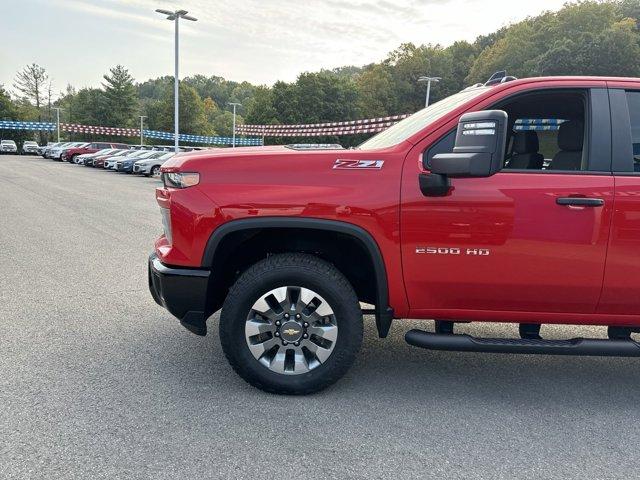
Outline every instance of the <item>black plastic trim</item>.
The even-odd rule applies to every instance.
[[[208,270],[173,268],[163,264],[154,253],[149,256],[148,267],[148,279],[150,292],[156,303],[165,308],[172,314],[178,318],[183,326],[195,334],[203,336],[207,334],[206,321],[208,316],[206,312],[207,292],[211,272]]]
[[[411,345],[426,349],[435,350],[467,352],[502,353],[517,354],[536,354],[625,357],[640,357],[640,344],[632,340],[614,340],[577,338],[569,340],[521,339],[497,338],[478,338],[467,335],[457,334],[437,334],[414,329],[407,332],[404,339]]]
[[[612,172],[612,153],[611,149],[612,141],[612,130],[608,90],[605,88],[590,88],[590,101],[586,104],[589,110],[588,115],[588,123],[589,127],[586,133],[589,139],[588,144],[588,171]]]
[[[634,170],[631,128],[627,97],[627,91],[623,89],[614,88],[616,89],[609,89],[609,96],[611,108],[612,140],[612,170],[618,175],[639,175]]]
[[[389,307],[388,284],[385,264],[379,247],[372,236],[363,228],[349,223],[331,220],[309,218],[287,217],[263,217],[261,218],[240,219],[231,221],[220,226],[213,232],[207,243],[201,264],[203,268],[216,269],[214,263],[215,253],[222,240],[229,234],[244,230],[282,228],[296,228],[322,230],[336,232],[352,236],[359,240],[368,251],[373,262],[376,279],[377,292],[376,297],[376,323],[379,335],[382,339],[387,336],[393,317],[393,310]]]
[[[598,198],[572,197],[560,197],[556,199],[556,204],[564,206],[576,206],[597,207],[604,206],[605,202],[604,199]]]

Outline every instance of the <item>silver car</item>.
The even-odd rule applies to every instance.
[[[49,145],[45,148],[43,157],[47,158],[53,158],[51,153],[55,150],[64,148],[72,144],[74,142],[57,142],[53,144],[49,146]]]
[[[162,155],[155,158],[147,158],[136,161],[133,166],[133,174],[141,174],[147,176],[157,176],[160,172],[160,168],[166,161],[175,156],[175,152],[167,152]]]

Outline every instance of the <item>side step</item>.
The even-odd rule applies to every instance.
[[[596,356],[640,357],[640,344],[630,339],[624,340],[591,339],[577,338],[569,340],[521,339],[486,338],[479,338],[461,334],[437,334],[414,329],[406,333],[405,340],[411,345],[432,350],[438,350],[468,352],[502,353],[519,354],[536,354]]]

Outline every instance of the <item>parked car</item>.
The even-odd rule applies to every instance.
[[[409,330],[404,337],[410,345],[433,350],[501,353],[640,357],[640,345],[630,335],[640,332],[640,256],[640,178],[635,171],[634,151],[640,151],[640,78],[562,77],[515,79],[501,72],[483,85],[476,85],[433,104],[351,149],[303,149],[295,147],[241,148],[176,155],[161,167],[163,186],[155,191],[165,227],[148,262],[151,296],[197,335],[207,334],[206,318],[221,308],[219,335],[224,353],[236,372],[251,384],[272,393],[304,394],[322,389],[340,378],[354,361],[363,337],[362,301],[372,305],[379,337],[386,337],[393,319],[436,319],[434,331]],[[479,338],[454,332],[457,324],[471,321],[519,323],[519,335],[511,338]],[[606,329],[606,338],[553,339],[544,334],[543,324],[599,325]],[[548,128],[527,127],[525,118]]]
[[[50,152],[50,158],[57,161],[63,161],[62,157],[65,152],[70,149],[83,148],[90,144],[83,142],[70,142],[69,144],[53,148]]]
[[[96,168],[104,168],[106,159],[116,158],[115,159],[123,158],[132,153],[132,150],[127,148],[128,149],[119,149],[112,152],[107,155],[102,155],[94,159],[92,166]]]
[[[105,155],[111,152],[116,151],[116,149],[106,148],[93,153],[82,154],[78,155],[75,156],[72,163],[76,164],[80,164],[84,165],[84,161],[87,159],[95,157],[101,155]]]
[[[107,156],[113,154],[120,151],[120,149],[108,148],[107,149],[103,149],[93,153],[80,155],[76,156],[73,162],[80,165],[85,165],[85,160],[89,160],[94,159],[101,156]]]
[[[15,141],[11,140],[1,140],[0,143],[0,153],[9,153],[9,154],[18,152],[18,149],[16,144]]]
[[[133,167],[133,174],[141,174],[147,176],[157,176],[160,172],[160,168],[164,163],[176,154],[173,152],[164,152],[164,154],[159,156],[155,158],[152,157],[138,160],[134,162]]]
[[[140,151],[139,154],[129,155],[117,160],[114,170],[119,171],[117,172],[132,173],[133,171],[133,166],[134,162],[144,159],[155,159],[160,157],[166,154],[168,152],[160,151]]]
[[[46,150],[54,147],[55,146],[60,144],[62,142],[47,142],[47,144],[39,147],[38,150],[38,154],[44,157],[45,157],[46,151]]]
[[[144,149],[140,150],[131,151],[127,152],[120,156],[108,159],[105,160],[104,167],[105,169],[116,170],[116,165],[117,161],[123,160],[124,158],[136,160],[143,157],[151,152],[151,150]]]
[[[100,158],[101,162],[103,168],[107,168],[107,169],[115,167],[115,162],[125,156],[134,154],[137,152],[133,152],[129,149],[125,150],[118,150],[108,155],[103,156]]]
[[[69,146],[75,142],[57,142],[49,146],[48,145],[44,152],[44,157],[50,159],[54,158],[53,157],[53,151],[56,150],[61,150]]]
[[[23,142],[22,147],[22,154],[36,154],[38,153],[38,149],[40,148],[37,142],[33,141],[28,141],[28,140]]]
[[[68,148],[64,150],[61,157],[63,161],[67,161],[73,163],[75,159],[78,155],[95,153],[101,150],[110,149],[124,149],[128,148],[128,144],[105,142],[95,142],[78,147]]]

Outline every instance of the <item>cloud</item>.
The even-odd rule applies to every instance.
[[[43,58],[59,83],[91,84],[105,72],[105,67],[119,63],[129,67],[138,80],[171,73],[170,49],[173,25],[154,12],[156,8],[189,10],[199,21],[181,23],[181,70],[185,75],[197,73],[223,76],[230,79],[270,84],[280,79],[291,81],[301,72],[350,65],[362,65],[382,60],[401,43],[448,45],[459,39],[472,41],[479,35],[489,33],[506,24],[549,9],[560,8],[565,0],[538,0],[531,2],[503,0],[308,0],[38,0],[30,15],[25,15],[12,1],[3,14],[12,36],[3,43],[21,45],[20,49],[6,49],[2,55],[15,64],[14,73],[22,64]],[[33,28],[33,23],[45,24],[49,21],[65,21],[78,27],[58,35],[45,28]],[[0,82],[7,82],[7,76],[0,73]],[[82,62],[83,68],[74,68],[77,61]],[[7,28],[0,35],[9,35]]]

